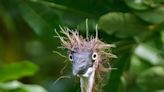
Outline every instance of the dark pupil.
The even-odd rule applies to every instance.
[[[72,60],[72,57],[71,54],[69,58]]]
[[[96,58],[96,54],[94,54],[93,57]]]

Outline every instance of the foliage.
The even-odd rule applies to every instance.
[[[5,65],[6,66],[1,66],[0,71],[0,82],[1,82],[9,80],[18,79],[21,77],[25,76],[29,76],[34,75],[34,74],[37,70],[38,69],[37,66],[31,63],[26,61],[26,62],[17,63]]]
[[[41,87],[37,85],[33,85],[23,84],[17,81],[10,81],[12,82],[0,83],[0,89],[5,92],[48,92],[46,90]]]
[[[113,59],[111,63],[111,67],[117,68],[117,70],[112,70],[108,77],[109,77],[104,88],[104,92],[160,92],[164,91],[164,26],[164,0],[90,0],[0,0],[0,92],[46,92],[45,89],[49,92],[80,92],[78,79],[72,76],[71,71],[71,64],[65,60],[67,59],[56,53],[51,53],[55,50],[66,56],[68,51],[57,48],[61,45],[57,38],[52,37],[56,35],[54,29],[59,29],[59,25],[68,27],[74,29],[78,29],[82,35],[85,35],[85,19],[89,18],[89,30],[90,34],[95,34],[95,25],[99,24],[99,38],[107,43],[111,43],[116,44],[117,47],[113,49],[113,53],[117,55],[118,59]],[[66,76],[71,76],[71,78],[60,76]],[[64,65],[68,65],[64,70]],[[54,81],[61,77],[59,81]]]

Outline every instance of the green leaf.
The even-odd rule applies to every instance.
[[[18,9],[25,22],[29,25],[37,36],[39,36],[40,39],[47,43],[52,45],[56,45],[56,43],[54,43],[55,39],[53,38],[54,34],[54,26],[51,26],[54,24],[50,24],[54,22],[48,22],[50,21],[49,16],[47,16],[47,21],[46,22],[45,15],[43,19],[43,16],[40,15],[42,15],[40,11],[40,13],[35,11],[35,10],[39,10],[39,8],[41,12],[43,9],[44,13],[46,10],[44,10],[44,9],[40,7],[37,9],[33,9],[27,1],[26,3],[20,0],[18,0],[17,5],[18,5]],[[53,21],[56,19],[52,20],[52,19],[50,20]],[[51,18],[53,17],[51,15],[51,17]],[[55,15],[54,19],[56,17]]]
[[[130,64],[131,62],[130,66],[129,73],[132,74],[132,75],[138,77],[136,76],[140,75],[140,73],[141,73],[145,70],[151,67],[151,64],[148,63],[141,59],[135,55],[133,55],[131,59],[131,60]]]
[[[126,3],[130,8],[138,10],[148,10],[148,9],[156,7],[160,5],[161,1],[162,0],[125,0]]]
[[[161,32],[161,39],[164,44],[164,30],[162,31]]]
[[[126,6],[123,1],[118,0],[112,1],[113,0],[105,1],[96,1],[96,2],[93,0],[86,0],[88,1],[78,0],[73,1],[71,0],[29,0],[31,1],[43,4],[58,10],[65,11],[66,13],[70,13],[73,14],[71,13],[78,15],[89,18],[93,18],[98,17],[103,14],[109,11],[126,11],[128,10]],[[119,3],[119,7],[118,5]]]
[[[26,90],[28,91],[26,92],[47,92],[44,88],[38,85],[23,85],[22,88]]]
[[[148,45],[144,44],[140,44],[135,50],[135,54],[141,58],[145,60],[146,60],[153,65],[164,65],[163,58],[163,57],[158,54],[160,54],[159,50]]]
[[[38,35],[40,36],[44,36],[45,34],[50,33],[46,31],[48,30],[49,32],[51,29],[49,28],[51,28],[49,24],[48,24],[42,19],[40,15],[39,15],[30,7],[26,4],[22,3],[21,2],[19,6],[20,12],[22,15],[24,19],[29,25],[32,29],[33,27],[34,32]]]
[[[109,80],[107,82],[105,87],[104,88],[105,91],[103,92],[111,92],[109,91],[114,92],[118,92],[119,88],[120,90],[121,81],[121,77],[127,64],[129,63],[129,55],[131,54],[127,53],[126,53],[122,55],[119,55],[117,60],[113,61],[116,62],[114,68],[117,68],[117,70],[112,70],[111,75],[110,73]]]
[[[150,23],[159,24],[163,22],[164,22],[164,7],[160,7],[158,8],[157,8],[145,11],[134,11],[135,14],[145,21]]]
[[[137,0],[139,1],[135,0],[137,1],[133,0],[125,0],[126,4],[131,8],[138,10],[146,10],[150,8],[149,6],[148,8],[148,6],[144,4],[144,0]]]
[[[99,28],[106,31],[107,32],[111,34],[114,34],[120,37],[132,37],[138,34],[144,32],[142,31],[147,31],[148,29],[147,30],[147,25],[142,21],[132,14],[128,13],[113,12],[111,13],[106,14],[101,17],[100,18],[98,24],[99,24]]]
[[[5,91],[6,92],[47,92],[44,88],[38,85],[31,85],[27,84],[29,85],[25,84],[20,83],[22,82],[16,81],[9,81],[11,82],[1,83],[0,84],[0,92],[1,92],[1,90]]]
[[[34,64],[28,61],[25,61],[23,62],[10,64],[0,67],[0,82],[5,81],[16,79],[18,79],[26,76],[30,76],[34,75],[37,71],[38,69],[37,65]]]
[[[124,83],[121,82],[124,80],[121,80],[121,76],[122,77],[125,70],[128,70],[130,63],[131,52],[130,49],[131,51],[133,44],[132,46],[132,42],[125,41],[118,45],[116,46],[121,47],[116,49],[118,50],[113,51],[118,54],[116,54],[118,58],[114,60],[113,61],[112,65],[114,65],[111,67],[116,68],[117,68],[116,70],[112,70],[111,73],[110,73],[108,78],[109,78],[104,88],[104,92],[120,92],[118,91],[124,89],[121,87]]]
[[[140,74],[140,75],[137,80],[138,85],[144,90],[146,90],[146,92],[151,92],[149,91],[154,92],[155,90],[159,90],[164,89],[164,67],[162,66],[155,66],[157,67],[153,67],[147,70]]]

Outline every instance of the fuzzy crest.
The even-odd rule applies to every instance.
[[[63,47],[68,49],[68,50],[76,52],[87,51],[93,51],[100,52],[97,54],[103,54],[101,55],[106,56],[112,58],[114,57],[115,59],[116,56],[110,53],[110,51],[111,47],[115,47],[115,45],[111,44],[107,44],[103,42],[98,39],[98,33],[96,30],[96,37],[89,37],[83,38],[80,34],[79,36],[79,32],[77,30],[75,31],[68,29],[70,28],[64,27],[65,28],[60,27],[61,31],[61,33],[62,33],[67,37],[64,37],[60,36],[58,32],[55,29],[55,31],[59,38]]]

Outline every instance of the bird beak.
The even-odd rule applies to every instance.
[[[91,67],[87,69],[86,73],[82,74],[83,75],[78,74],[78,71],[74,70],[73,71],[73,75],[76,76],[81,77],[79,76],[85,77],[89,77],[93,71],[93,68]]]
[[[91,67],[89,68],[88,69],[86,73],[81,76],[85,77],[89,77],[92,73],[93,72],[93,68]]]
[[[78,71],[74,70],[73,69],[73,74],[75,77],[78,73]]]

